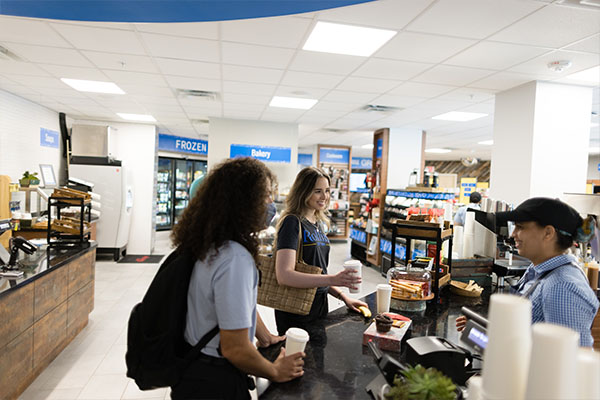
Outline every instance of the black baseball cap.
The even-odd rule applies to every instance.
[[[575,237],[578,228],[582,225],[583,221],[578,212],[573,208],[567,204],[557,199],[541,197],[537,197],[526,200],[522,203],[513,211],[496,213],[496,226],[505,226],[507,221],[520,222],[525,222],[534,221],[543,226],[551,225],[562,233]]]
[[[481,194],[478,192],[474,192],[470,194],[469,199],[470,203],[476,204],[480,202],[482,198]]]

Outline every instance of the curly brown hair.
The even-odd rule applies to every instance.
[[[180,220],[174,228],[171,235],[174,244],[179,250],[189,252],[200,260],[205,259],[211,249],[219,249],[228,239],[242,244],[256,259],[258,252],[258,240],[255,233],[264,228],[267,203],[265,198],[271,191],[275,178],[271,171],[260,161],[250,158],[235,158],[223,162],[212,169],[201,184],[193,199],[183,213]]]

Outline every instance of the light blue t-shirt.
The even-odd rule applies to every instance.
[[[466,206],[463,206],[458,209],[454,218],[454,224],[464,226],[465,222],[467,209],[473,209],[480,210],[480,205],[475,203],[470,203]]]
[[[187,299],[188,308],[186,320],[185,339],[189,344],[194,345],[208,332],[218,324],[219,328],[226,330],[248,329],[249,341],[254,341],[256,326],[258,272],[253,258],[246,248],[234,241],[228,241],[221,247],[216,255],[214,250],[209,253],[205,260],[196,262],[191,278]],[[220,357],[217,350],[220,342],[220,336],[218,333],[201,352],[211,356]]]

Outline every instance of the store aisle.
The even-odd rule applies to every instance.
[[[100,399],[104,400],[123,399],[170,399],[168,388],[144,392],[138,390],[134,382],[125,376],[126,369],[125,362],[127,322],[132,307],[141,299],[158,268],[159,264],[118,264],[112,261],[97,260],[96,267],[95,308],[90,315],[89,324],[29,387],[19,398],[25,400],[60,399]],[[341,269],[343,261],[349,258],[349,243],[333,243],[331,249],[330,272],[335,273]],[[357,296],[361,297],[375,290],[376,285],[383,282],[384,278],[372,268],[364,268],[362,290]],[[154,253],[167,255],[170,251],[169,231],[157,233],[156,244]],[[269,328],[275,333],[273,310],[259,305],[259,312]],[[330,310],[341,307],[343,303],[329,296]]]

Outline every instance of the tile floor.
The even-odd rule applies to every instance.
[[[107,258],[111,261],[96,260],[95,305],[87,326],[29,387],[19,398],[23,400],[61,399],[65,400],[88,399],[116,400],[121,399],[170,399],[169,390],[140,391],[132,380],[125,376],[126,368],[124,357],[126,350],[127,321],[132,307],[141,299],[158,268],[158,264],[118,264]],[[342,262],[350,258],[350,242],[332,243],[330,262],[330,273],[336,273],[342,268]],[[374,291],[377,284],[386,281],[375,269],[364,267],[363,272],[363,280],[361,292],[353,296],[361,297]],[[155,250],[155,254],[168,254],[170,250],[169,232],[158,232]],[[260,315],[272,332],[276,332],[273,310],[259,305]],[[330,310],[343,306],[342,302],[329,296]]]

